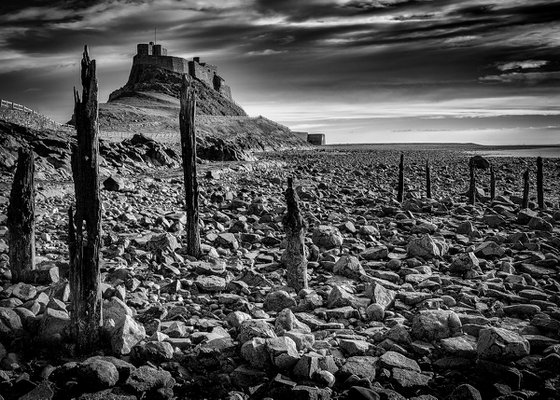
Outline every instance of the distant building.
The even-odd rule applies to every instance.
[[[294,134],[299,137],[303,140],[307,142],[308,140],[308,132],[303,132],[293,131]]]
[[[137,44],[137,53],[133,59],[133,65],[153,65],[166,70],[182,74],[188,74],[204,83],[209,87],[217,91],[228,99],[232,99],[230,87],[225,84],[225,80],[219,75],[217,66],[201,62],[199,57],[195,57],[190,61],[180,57],[168,56],[167,49],[158,44],[152,42]]]
[[[309,133],[308,136],[307,141],[311,144],[320,146],[326,144],[325,138],[325,134],[319,133]]]

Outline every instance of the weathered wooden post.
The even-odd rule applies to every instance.
[[[180,117],[179,115],[184,180],[186,203],[187,225],[186,224],[187,244],[187,253],[192,256],[199,258],[201,251],[200,235],[199,226],[199,195],[197,178],[196,174],[197,170],[196,165],[196,136],[195,123],[196,99],[194,89],[188,82],[185,76],[183,76],[180,98]]]
[[[72,216],[72,209],[69,210],[69,234],[68,239],[70,258],[70,280],[72,309],[71,316],[72,332],[75,338],[78,352],[83,353],[95,350],[99,340],[99,329],[102,323],[102,310],[99,265],[100,261],[101,211],[99,177],[98,100],[98,90],[95,60],[90,60],[86,45],[81,63],[82,100],[74,89],[75,101],[74,111],[77,135],[77,145],[72,148],[72,168],[74,180],[76,203],[76,213]]]
[[[494,200],[495,196],[496,187],[495,176],[495,172],[493,166],[490,166],[490,197],[491,201]]]
[[[529,169],[526,169],[524,173],[523,174],[523,193],[522,208],[524,209],[528,208],[529,196],[529,189],[530,185],[529,180]]]
[[[430,166],[428,158],[426,161],[425,172],[426,170],[426,196],[429,200],[430,199],[432,198],[431,185],[431,181]]]
[[[537,160],[537,196],[538,206],[541,210],[545,208],[544,199],[544,191],[543,182],[544,184],[543,175],[543,161],[542,157],[538,157]]]
[[[476,204],[476,183],[475,168],[475,164],[471,159],[469,162],[470,177],[469,192],[469,202],[472,206]]]
[[[286,234],[286,248],[283,253],[281,259],[282,264],[286,267],[287,273],[287,284],[297,292],[307,287],[307,263],[306,250],[304,242],[305,236],[305,224],[300,211],[298,203],[299,199],[297,194],[293,188],[293,180],[290,176],[288,179],[288,187],[286,190],[285,195],[287,206],[287,212],[283,219],[283,223]]]
[[[398,203],[403,201],[404,191],[404,154],[401,153],[400,157],[399,168],[399,175],[398,188],[397,199]]]
[[[7,212],[7,223],[9,231],[8,237],[10,266],[13,281],[17,282],[23,279],[26,272],[35,270],[35,206],[34,199],[35,195],[34,184],[34,156],[32,150],[28,150],[20,149],[19,153],[17,166],[10,194],[10,201]]]

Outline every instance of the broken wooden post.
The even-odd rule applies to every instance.
[[[180,117],[179,115],[184,180],[186,205],[187,222],[186,226],[187,242],[187,254],[197,258],[201,255],[201,247],[199,225],[199,195],[197,178],[196,174],[197,170],[196,165],[196,136],[195,123],[196,101],[194,89],[188,82],[185,75],[183,75],[180,97]]]
[[[99,176],[98,102],[98,91],[95,60],[90,60],[86,45],[81,63],[82,100],[74,89],[75,101],[74,111],[77,135],[77,145],[72,148],[72,165],[76,202],[75,216],[69,210],[69,235],[68,239],[70,258],[70,281],[72,310],[71,317],[72,333],[76,342],[78,352],[85,353],[95,350],[99,341],[99,329],[102,323],[102,309],[99,265],[100,261],[101,213]]]
[[[34,199],[35,195],[34,186],[34,156],[32,150],[19,149],[17,168],[15,173],[10,195],[10,201],[7,212],[7,222],[9,233],[8,239],[9,249],[10,268],[12,275],[12,281],[17,282],[21,281],[26,272],[35,270],[35,206]]]
[[[538,157],[537,160],[537,198],[538,206],[541,210],[545,208],[544,200],[543,173],[543,161],[542,157]]]
[[[469,193],[469,202],[472,206],[476,204],[476,184],[475,167],[475,163],[471,160],[469,163],[470,176]]]
[[[431,183],[430,166],[428,158],[426,161],[425,172],[426,170],[426,196],[429,200],[430,199],[432,198],[431,187]]]
[[[529,169],[526,169],[524,173],[523,174],[523,193],[522,208],[524,209],[528,208],[529,196]]]
[[[404,191],[404,154],[401,153],[399,167],[399,175],[398,188],[397,201],[402,203],[403,199]]]
[[[496,185],[495,178],[495,174],[493,166],[490,166],[490,199],[491,201],[494,200],[495,196]]]
[[[287,212],[283,219],[283,223],[286,234],[286,248],[283,253],[281,259],[282,264],[286,267],[287,273],[287,284],[297,292],[303,289],[307,288],[307,263],[306,250],[304,242],[305,238],[305,224],[299,208],[299,199],[297,194],[293,188],[293,180],[290,176],[288,179],[288,188],[286,189],[285,196],[287,204]]]

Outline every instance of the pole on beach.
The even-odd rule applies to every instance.
[[[522,208],[524,209],[528,208],[529,196],[529,190],[530,186],[529,179],[529,169],[526,169],[523,174],[523,191]]]
[[[35,206],[34,199],[35,195],[34,186],[34,156],[32,150],[20,149],[18,157],[17,168],[15,173],[10,195],[10,200],[7,212],[7,222],[9,233],[8,239],[9,249],[10,268],[12,275],[12,281],[17,282],[21,281],[24,275],[28,272],[35,270]]]
[[[491,201],[494,200],[496,192],[496,187],[495,172],[493,167],[491,164],[490,169],[490,197]]]
[[[288,179],[288,186],[285,192],[285,197],[287,205],[287,212],[283,219],[283,223],[286,234],[286,248],[281,258],[281,262],[286,268],[288,285],[298,292],[302,289],[307,288],[307,265],[306,248],[304,243],[305,237],[305,223],[301,214],[299,206],[299,199],[297,194],[293,188],[293,180],[290,176]]]
[[[537,160],[537,197],[538,205],[539,209],[543,209],[545,208],[544,197],[544,192],[543,165],[543,161],[542,157],[538,157]]]
[[[199,194],[197,178],[196,155],[196,131],[195,126],[196,98],[194,89],[183,74],[180,97],[180,113],[179,117],[182,155],[184,177],[187,223],[186,227],[187,241],[187,254],[197,258],[201,255],[201,246],[199,224]]]
[[[475,167],[474,163],[471,158],[469,162],[470,181],[469,188],[469,202],[472,206],[476,204],[476,184]]]
[[[430,199],[432,198],[431,185],[431,174],[429,161],[427,158],[426,163],[425,169],[426,179],[426,196],[429,200]]]
[[[401,153],[400,158],[399,167],[399,171],[397,201],[402,204],[404,193],[404,154]]]
[[[71,315],[71,325],[78,353],[88,353],[94,351],[99,343],[99,329],[102,323],[102,311],[100,277],[100,269],[101,207],[99,177],[98,85],[96,75],[96,61],[90,59],[86,45],[81,63],[82,100],[74,89],[75,105],[74,112],[76,121],[77,143],[72,150],[72,169],[74,181],[76,203],[75,216],[71,207],[69,211],[69,222],[68,239],[70,258],[70,281],[72,310]]]

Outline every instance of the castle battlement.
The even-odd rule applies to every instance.
[[[151,42],[146,44],[144,43],[137,45],[137,53],[133,59],[133,65],[152,65],[174,72],[188,75],[199,80],[229,99],[232,99],[230,87],[225,84],[225,80],[218,74],[218,67],[201,61],[199,57],[195,57],[190,61],[180,57],[168,56],[167,49],[158,44]]]

